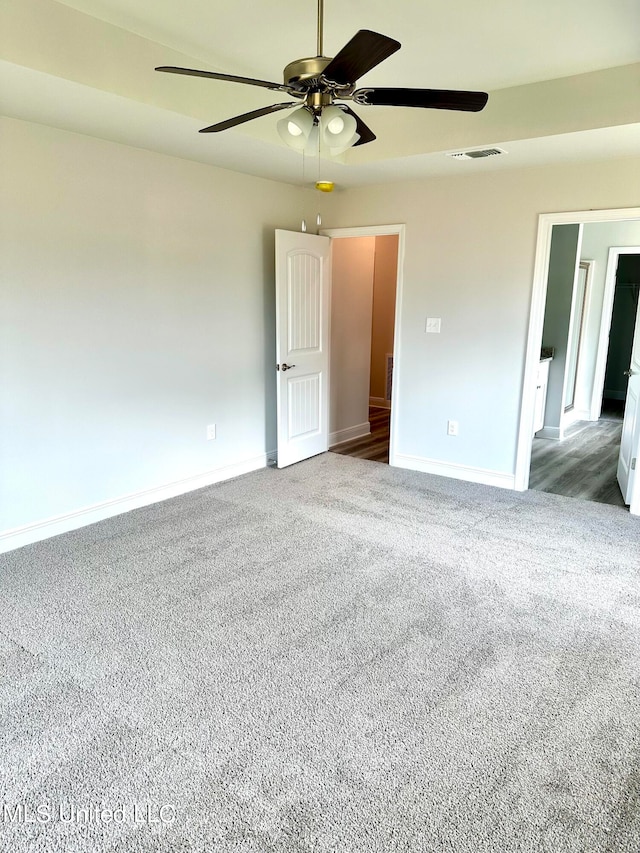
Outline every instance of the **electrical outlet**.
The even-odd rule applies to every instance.
[[[431,318],[427,317],[425,325],[425,333],[440,333],[441,329],[441,318]]]
[[[209,424],[206,429],[206,434],[207,440],[216,440],[216,424]]]
[[[458,422],[450,420],[447,423],[447,435],[452,436],[458,436]]]

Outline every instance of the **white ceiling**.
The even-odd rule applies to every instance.
[[[496,0],[483,4],[470,0],[449,3],[367,0],[325,0],[325,54],[332,55],[360,28],[372,29],[401,40],[402,49],[362,79],[361,84],[480,89],[492,93],[486,110],[477,115],[390,108],[360,108],[360,114],[378,135],[378,141],[350,152],[344,163],[307,164],[306,180],[315,168],[345,186],[436,174],[457,174],[567,160],[630,156],[640,149],[640,63],[640,28],[639,0]],[[316,0],[295,3],[193,0],[4,0],[0,61],[1,104],[4,114],[279,180],[302,183],[301,156],[283,147],[274,129],[278,116],[268,116],[219,135],[198,135],[198,127],[281,99],[276,93],[230,83],[157,74],[152,71],[157,64],[188,65],[280,81],[285,63],[315,53]],[[469,163],[450,160],[443,152],[496,144],[510,152],[504,157]]]
[[[640,4],[635,0],[494,0],[490,2],[425,2],[421,0],[325,0],[325,54],[334,55],[358,29],[372,29],[400,40],[404,49],[369,76],[366,82],[431,87],[497,89],[631,63],[640,60]],[[230,3],[177,0],[62,0],[66,5],[208,62],[250,76],[279,81],[283,67],[294,58],[316,55],[316,0],[298,2],[241,0]]]

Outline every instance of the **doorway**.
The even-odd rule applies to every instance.
[[[401,290],[404,226],[392,225],[344,229],[333,229],[320,232],[332,238],[331,376],[330,409],[330,448],[333,452],[393,464],[394,424],[398,418],[394,400],[394,381],[398,375],[398,321]]]
[[[616,468],[622,430],[621,401],[611,401],[613,384],[620,390],[623,371],[614,384],[616,369],[625,361],[628,369],[637,308],[631,313],[622,309],[622,298],[618,299],[620,320],[614,327],[613,314],[617,257],[612,261],[611,253],[636,254],[640,235],[640,209],[627,210],[541,215],[539,230],[516,471],[516,488],[529,487],[624,506],[624,501],[616,484]],[[542,429],[539,418],[540,403],[537,399],[543,344],[546,355],[553,354],[549,368],[547,411]],[[634,485],[629,511],[640,514],[640,495]],[[613,391],[624,398],[623,390]],[[624,335],[619,332],[626,322]]]
[[[632,282],[640,281],[640,247],[611,247],[611,242],[640,239],[640,222],[612,225],[606,223],[554,225],[552,233],[542,347],[549,359],[541,362],[540,371],[549,381],[538,381],[542,396],[533,439],[529,485],[531,489],[621,506],[626,505],[616,479],[628,380],[624,372],[630,365],[637,306]],[[592,320],[600,316],[600,329]]]

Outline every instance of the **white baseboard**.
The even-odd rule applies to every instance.
[[[370,422],[366,422],[361,424],[337,431],[329,435],[329,447],[333,447],[342,443],[369,435],[371,433]]]
[[[535,437],[540,438],[556,440],[561,440],[563,436],[560,428],[553,427],[549,427],[545,426],[542,429],[535,433]]]
[[[391,408],[391,401],[384,398],[374,397],[369,397],[369,406],[373,407],[389,409]]]
[[[510,489],[515,489],[515,475],[452,463],[446,463],[431,459],[395,453],[390,463],[393,466],[481,484]]]
[[[260,456],[245,460],[184,479],[82,508],[75,511],[16,528],[0,531],[0,553],[4,553],[120,514],[161,501],[265,467],[267,463],[267,453]]]

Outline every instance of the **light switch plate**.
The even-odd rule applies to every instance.
[[[441,329],[441,318],[426,318],[425,333],[440,333]]]

